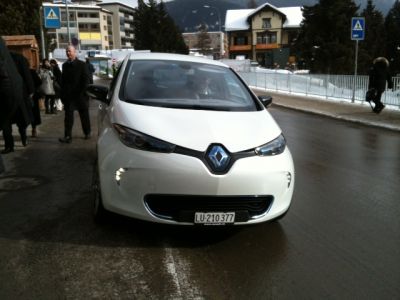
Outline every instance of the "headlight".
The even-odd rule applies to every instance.
[[[174,151],[175,145],[155,138],[144,134],[126,127],[122,126],[118,124],[112,124],[117,133],[122,143],[129,147],[141,150],[166,153],[170,153]]]
[[[286,145],[286,141],[282,133],[279,137],[274,140],[255,149],[255,153],[260,156],[271,156],[281,154],[285,149]]]

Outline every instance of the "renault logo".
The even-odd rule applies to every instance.
[[[224,172],[229,164],[230,160],[230,156],[228,151],[221,145],[211,145],[207,151],[206,158],[206,159],[210,166],[213,171],[219,173]]]

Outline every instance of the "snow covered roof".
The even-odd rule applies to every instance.
[[[286,15],[286,20],[284,24],[283,23],[283,28],[296,28],[300,27],[300,25],[303,19],[302,11],[302,7],[287,7],[283,8],[278,9]]]
[[[226,14],[225,23],[225,30],[228,31],[245,30],[249,29],[249,25],[247,21],[247,18],[249,14],[254,10],[252,9],[240,9],[236,10],[227,10]]]
[[[302,7],[290,7],[278,8],[268,3],[266,3],[254,9],[227,10],[226,14],[225,23],[225,31],[232,31],[247,30],[251,27],[247,19],[263,9],[267,6],[276,11],[286,16],[285,24],[283,24],[283,28],[299,28],[303,18],[302,11]]]

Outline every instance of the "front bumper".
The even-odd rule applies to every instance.
[[[249,157],[237,160],[226,174],[220,175],[212,174],[201,160],[194,157],[173,153],[169,154],[149,152],[125,147],[113,133],[109,132],[101,137],[98,142],[98,165],[102,198],[105,209],[120,214],[139,219],[153,222],[192,225],[191,217],[197,209],[201,211],[230,211],[233,200],[235,206],[239,203],[237,211],[241,216],[236,224],[246,224],[264,222],[284,214],[289,209],[294,187],[294,170],[292,158],[288,148],[280,155],[263,157],[257,156]],[[254,200],[258,201],[261,213],[248,213],[247,217],[242,214],[246,214],[244,207]],[[160,213],[160,206],[167,210],[171,206],[175,212],[172,214]],[[150,203],[148,199],[156,199],[158,201]],[[269,199],[261,203],[259,199]],[[190,206],[186,203],[191,200]]]

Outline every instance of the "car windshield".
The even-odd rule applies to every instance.
[[[130,60],[125,70],[124,79],[120,93],[120,99],[127,102],[144,105],[174,108],[224,111],[254,111],[260,109],[250,92],[233,71],[228,68],[204,63],[200,63],[165,60]]]

